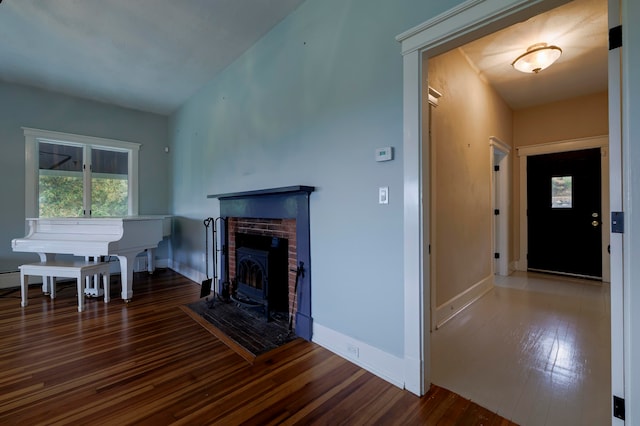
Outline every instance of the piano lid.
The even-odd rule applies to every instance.
[[[71,254],[82,256],[91,255],[113,255],[127,251],[138,250],[142,251],[147,248],[155,248],[160,241],[171,233],[171,216],[136,216],[101,218],[28,218],[29,232],[25,237],[12,239],[12,251],[25,252]]]

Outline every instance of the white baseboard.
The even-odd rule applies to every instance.
[[[368,371],[396,386],[400,388],[404,388],[404,360],[374,347],[345,335],[314,322],[313,327],[313,334],[312,341]]]
[[[155,262],[155,267],[158,268],[169,268],[169,260],[167,259],[156,259]]]
[[[146,252],[143,252],[136,257],[134,263],[134,272],[143,272],[148,270],[148,258]],[[169,259],[154,259],[155,268],[167,268],[169,264]]]
[[[494,276],[490,275],[472,286],[468,289],[436,308],[436,328],[438,328],[454,317],[493,288],[494,284]]]
[[[197,283],[201,283],[206,277],[203,273],[199,271],[194,269],[175,261],[169,260],[167,266],[167,267],[189,279]]]
[[[9,272],[0,274],[0,289],[5,289],[9,288],[20,287],[20,275],[18,271],[14,272]]]

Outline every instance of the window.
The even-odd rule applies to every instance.
[[[551,177],[551,208],[572,208],[572,176],[564,176],[560,177]]]
[[[26,198],[25,207],[27,217],[97,217],[134,215],[138,214],[137,185],[137,169],[139,144],[114,140],[39,130],[25,128],[26,180]]]

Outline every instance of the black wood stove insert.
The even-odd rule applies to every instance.
[[[287,239],[264,236],[236,233],[236,285],[234,298],[236,302],[243,303],[251,307],[256,305],[262,308],[267,319],[271,319],[271,314],[280,312],[286,314],[288,306]]]

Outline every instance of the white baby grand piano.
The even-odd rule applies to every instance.
[[[139,253],[147,250],[149,273],[154,271],[154,250],[162,239],[171,233],[171,216],[129,216],[127,217],[91,218],[26,218],[29,228],[28,233],[25,237],[12,239],[12,250],[18,252],[33,252],[39,255],[42,262],[53,260],[56,254],[69,254],[77,256],[116,256],[120,263],[122,287],[121,296],[124,301],[130,301],[133,295],[132,284],[133,280],[134,260]]]

